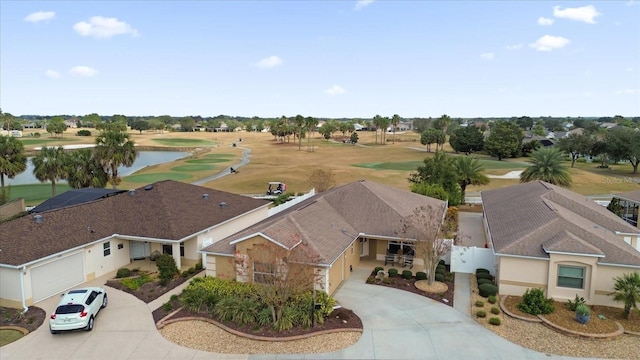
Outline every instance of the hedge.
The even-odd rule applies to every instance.
[[[493,280],[494,278],[491,274],[487,273],[478,273],[476,276],[477,279],[484,279]]]
[[[416,280],[427,280],[427,274],[424,272],[417,272],[416,275]]]
[[[402,273],[402,278],[407,279],[411,279],[413,276],[413,274],[411,270],[403,270]]]
[[[394,268],[390,268],[388,271],[389,278],[390,277],[398,277],[398,270]]]
[[[482,268],[478,268],[477,270],[476,268],[476,275],[480,273],[489,273],[491,272],[487,269]]]
[[[482,284],[488,283],[489,284],[493,284],[493,281],[485,278],[480,278],[477,280],[478,286]]]
[[[478,286],[480,296],[487,297],[493,295],[497,295],[498,289],[498,287],[492,284],[483,284]]]

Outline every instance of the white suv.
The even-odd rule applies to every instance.
[[[75,289],[61,295],[61,298],[55,311],[50,317],[49,327],[52,334],[56,334],[60,331],[67,330],[83,329],[90,331],[93,329],[95,318],[100,310],[106,307],[108,301],[105,289],[100,287],[89,287],[87,288]]]

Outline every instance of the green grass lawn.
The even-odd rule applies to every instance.
[[[182,165],[173,167],[169,170],[178,172],[182,171],[191,172],[212,170],[216,168],[216,166],[204,164],[190,164],[188,165]]]
[[[17,330],[9,329],[1,329],[0,332],[0,347],[1,347],[12,342],[17,340],[23,337],[23,333]]]
[[[175,138],[167,138],[163,139],[153,139],[153,141],[165,146],[180,147],[186,147],[207,146],[211,146],[217,144],[217,142],[209,140],[203,139],[197,139]]]
[[[51,183],[42,183],[40,184],[16,185],[9,186],[10,195],[10,199],[25,198],[25,205],[30,206],[35,206],[48,199],[52,196]],[[64,183],[60,184],[56,184],[56,194],[60,194],[72,188],[68,184]]]
[[[188,174],[179,173],[175,172],[170,172],[166,173],[159,173],[145,174],[133,175],[125,177],[123,181],[135,183],[142,183],[147,184],[159,181],[165,180],[169,180],[182,181],[190,179],[192,176]]]
[[[227,162],[231,160],[234,156],[233,154],[208,154],[199,159],[193,159],[187,160],[184,162],[191,164],[203,164],[216,163]]]
[[[355,164],[352,166],[371,169],[382,170],[412,171],[418,169],[416,168],[424,163],[421,161],[410,161],[406,162],[379,162],[363,163]]]

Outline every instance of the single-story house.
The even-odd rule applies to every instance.
[[[446,202],[367,180],[359,180],[321,193],[211,245],[200,251],[205,255],[206,275],[215,277],[258,282],[265,274],[260,264],[250,258],[251,249],[256,245],[273,244],[291,252],[301,245],[311,252],[312,266],[320,279],[316,281],[316,288],[332,294],[349,275],[352,269],[358,266],[361,260],[384,261],[387,253],[402,254],[415,253],[415,241],[403,235],[403,220],[414,213],[415,208],[426,207],[441,225],[448,207]],[[425,265],[416,258],[415,265]]]
[[[636,228],[640,227],[638,224],[638,213],[640,205],[640,190],[636,190],[628,192],[623,193],[615,194],[614,193],[613,198],[617,198],[622,208],[622,218]],[[637,248],[640,252],[640,245],[637,245]]]
[[[31,214],[0,224],[0,305],[14,307],[28,306],[82,283],[104,275],[130,263],[132,259],[145,258],[154,253],[167,253],[172,255],[178,267],[194,265],[203,259],[198,250],[266,218],[270,202],[198,186],[167,180],[92,201]]]
[[[561,301],[572,299],[577,295],[585,298],[589,304],[619,306],[609,295],[613,290],[614,278],[624,273],[640,272],[640,253],[638,246],[640,231],[589,198],[566,189],[541,181],[527,183],[482,192],[484,226],[489,248],[493,249],[496,259],[495,275],[500,294],[511,295],[521,295],[529,288],[543,288],[548,296]]]

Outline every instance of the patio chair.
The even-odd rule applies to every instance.
[[[395,263],[395,254],[390,253],[386,253],[385,258],[385,259],[384,265],[388,265],[386,264],[391,263],[393,266]]]
[[[405,255],[404,258],[403,267],[409,266],[409,267],[411,270],[413,266],[413,262],[414,256],[410,255]]]

